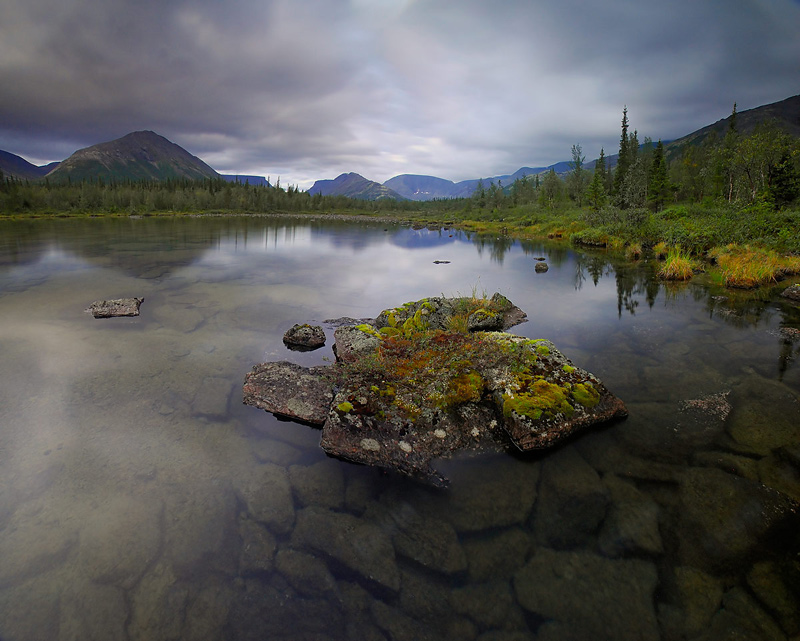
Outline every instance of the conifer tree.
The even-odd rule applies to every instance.
[[[623,187],[630,161],[629,147],[627,106],[624,106],[623,113],[621,135],[617,165],[614,174],[613,190],[618,205],[622,207],[626,204],[622,195]]]
[[[668,194],[669,186],[663,143],[659,140],[654,152],[651,166],[649,171],[648,190],[648,201],[653,208],[658,211],[662,208]]]

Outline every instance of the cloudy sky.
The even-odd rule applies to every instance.
[[[588,160],[617,150],[622,106],[627,105],[632,128],[654,139],[673,139],[728,115],[735,101],[740,111],[800,94],[800,0],[492,0],[61,0],[0,0],[0,147],[38,164],[65,158],[77,149],[143,129],[155,130],[223,172],[264,175],[307,189],[314,180],[354,171],[379,182],[402,173],[429,174],[455,180],[510,173],[522,166],[543,166],[569,158],[572,144],[580,144]]]

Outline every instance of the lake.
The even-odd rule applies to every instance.
[[[627,265],[602,252],[581,252],[559,242],[522,243],[445,229],[413,229],[396,223],[258,217],[0,221],[0,637],[3,641],[72,639],[377,640],[782,639],[800,634],[800,544],[796,501],[800,500],[800,354],[800,307],[778,296],[787,283],[759,292],[723,291],[702,275],[687,285],[660,282],[653,259]],[[628,419],[580,434],[555,450],[530,454],[462,455],[437,465],[452,481],[443,491],[392,473],[328,458],[319,447],[319,430],[242,405],[243,376],[258,362],[286,359],[309,367],[333,361],[331,325],[325,348],[309,352],[288,351],[281,339],[291,325],[343,317],[375,317],[384,309],[429,296],[483,295],[498,291],[528,313],[528,321],[509,331],[531,338],[548,338],[577,365],[597,375],[629,407]],[[144,296],[138,318],[95,319],[85,310],[93,300]],[[550,270],[535,274],[536,258],[545,258]]]

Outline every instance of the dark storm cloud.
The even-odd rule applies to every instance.
[[[654,138],[673,138],[728,115],[735,100],[741,110],[788,97],[800,90],[800,7],[793,0],[714,2],[608,0],[604,2],[506,0],[490,3],[479,0],[235,0],[231,2],[175,0],[3,0],[0,33],[0,148],[42,161],[62,158],[78,148],[140,129],[152,129],[174,140],[222,171],[279,175],[300,184],[352,170],[382,181],[398,173],[429,173],[455,179],[511,172],[523,165],[545,165],[568,157],[571,145],[579,142],[590,159],[603,147],[614,154],[623,104],[627,104],[633,127]]]

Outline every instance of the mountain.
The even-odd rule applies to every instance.
[[[388,188],[408,199],[416,201],[430,200],[440,198],[453,198],[458,186],[452,181],[432,176],[405,174],[391,178],[382,184]]]
[[[22,180],[35,180],[41,178],[54,168],[54,163],[39,167],[12,153],[0,150],[0,171],[6,176],[10,176]]]
[[[134,180],[163,180],[175,178],[200,179],[205,178],[220,178],[219,174],[204,162],[174,143],[151,131],[140,131],[129,134],[118,139],[78,150],[47,175],[50,180],[57,181],[93,179]]]
[[[403,196],[389,188],[376,182],[371,181],[356,173],[345,173],[332,180],[317,180],[307,193],[314,195],[318,193],[324,196],[337,195],[366,200],[378,200],[385,199],[406,200]]]
[[[452,181],[432,176],[405,174],[393,177],[382,184],[395,191],[402,196],[408,199],[418,201],[425,201],[440,198],[463,198],[471,196],[481,181],[486,188],[493,182],[508,187],[515,181],[524,177],[548,172],[552,168],[559,174],[569,172],[569,163],[562,162],[546,167],[523,167],[511,174],[479,179],[470,179],[456,183]]]
[[[219,176],[228,182],[238,182],[242,184],[247,184],[251,186],[271,186],[268,180],[264,176],[244,175],[233,175],[223,174]]]

